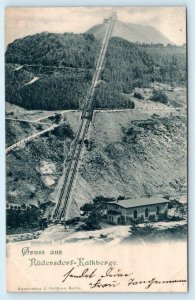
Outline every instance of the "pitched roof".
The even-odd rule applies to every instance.
[[[113,204],[124,208],[128,208],[139,207],[143,206],[159,204],[164,203],[169,203],[169,200],[166,199],[159,196],[154,196],[156,197],[145,197],[130,199],[120,200],[113,202],[108,202],[109,204]]]

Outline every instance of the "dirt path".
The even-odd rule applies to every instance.
[[[48,128],[41,131],[37,133],[27,137],[12,145],[6,148],[6,149],[5,153],[7,154],[13,150],[20,147],[26,143],[27,142],[34,139],[35,138],[45,133],[53,130],[57,127],[59,127],[62,123],[58,124],[55,124]]]

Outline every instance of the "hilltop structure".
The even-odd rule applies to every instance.
[[[146,26],[138,24],[130,23],[126,23],[122,22],[117,19],[117,14],[113,13],[111,18],[115,19],[115,25],[112,33],[112,37],[119,37],[125,39],[130,42],[136,43],[157,44],[162,44],[166,46],[168,44],[173,44],[173,42],[171,41],[158,30],[155,28],[151,26]],[[94,26],[87,31],[87,33],[90,33],[94,35],[97,40],[102,40],[104,36],[105,28],[109,20],[109,18],[105,18],[102,24],[99,24]]]

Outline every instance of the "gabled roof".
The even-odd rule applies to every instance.
[[[107,202],[110,204],[116,205],[125,208],[131,208],[144,206],[151,205],[166,203],[169,203],[169,200],[166,199],[159,196],[154,196],[156,197],[145,197],[130,199],[120,200],[112,202]]]

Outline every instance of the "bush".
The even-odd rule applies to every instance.
[[[170,201],[168,205],[169,209],[179,207],[183,207],[184,205],[182,203],[175,199],[174,199]]]
[[[90,231],[94,230],[98,230],[102,228],[101,227],[99,223],[97,222],[93,222],[89,220],[88,219],[85,223],[85,224],[82,225],[82,229],[85,230]]]
[[[36,126],[36,129],[42,131],[43,129],[43,125],[40,124]]]
[[[124,200],[125,198],[125,196],[120,196],[116,199],[119,200]]]
[[[176,239],[181,239],[186,238],[188,232],[188,228],[186,223],[185,225],[179,225],[169,228],[165,229],[164,234],[165,234],[171,238]]]
[[[140,226],[133,224],[130,229],[131,236],[134,237],[145,237],[151,235],[155,232],[155,228],[151,225],[149,224],[142,226]]]
[[[96,196],[93,200],[93,203],[96,204],[104,204],[108,202],[115,201],[115,199],[111,197],[100,196]]]
[[[159,91],[155,90],[154,89],[152,97],[149,99],[155,102],[159,102],[164,104],[168,104],[169,100],[168,96],[162,91],[158,90]]]
[[[48,131],[43,134],[41,135],[44,137],[48,137],[46,138],[50,137],[51,132]]]
[[[7,177],[8,176],[12,177],[13,175],[12,171],[9,170],[7,173]]]
[[[135,92],[134,95],[134,97],[139,99],[144,100],[145,98],[141,93],[137,92]]]
[[[80,217],[75,217],[73,218],[68,220],[63,223],[66,225],[77,225],[79,223],[80,219]]]
[[[6,218],[7,226],[11,227],[12,228],[16,228],[21,227],[26,225],[26,224],[32,227],[37,226],[38,226],[42,213],[39,209],[35,207],[31,207],[28,209],[26,209],[26,207],[23,203],[22,207],[22,211],[21,209],[16,210],[12,209],[7,210],[6,214]]]
[[[62,115],[58,113],[56,113],[54,119],[56,124],[57,124],[61,121]]]
[[[169,221],[180,221],[184,219],[180,216],[171,216],[170,218],[169,216]]]
[[[75,138],[74,137],[74,133],[71,127],[67,124],[62,124],[64,125],[55,128],[51,133],[56,136],[60,139],[65,139],[63,138],[67,137],[71,139]]]
[[[85,230],[96,230],[101,229],[100,223],[105,216],[107,206],[106,203],[111,201],[114,199],[102,196],[97,196],[93,199],[93,203],[85,203],[81,208],[80,206],[81,216],[85,218],[83,219],[84,223],[83,228]]]

